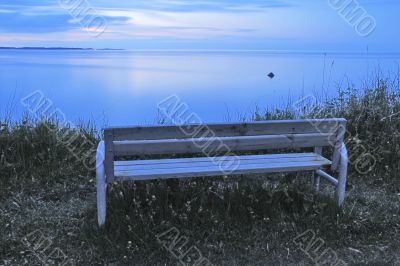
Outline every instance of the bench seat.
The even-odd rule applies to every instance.
[[[212,176],[221,176],[220,164],[216,164],[215,161],[221,162],[225,161],[229,163],[233,161],[232,157],[227,156],[225,157],[214,157],[213,160],[207,157],[195,158],[149,160],[121,161],[115,161],[114,168],[116,182],[117,181],[131,180],[133,178],[136,180],[144,180],[195,177]],[[320,169],[326,166],[331,165],[331,161],[316,153],[290,153],[287,154],[251,155],[237,157],[239,164],[234,166],[231,173],[236,175],[245,174],[254,174],[284,172],[299,171],[311,171]]]

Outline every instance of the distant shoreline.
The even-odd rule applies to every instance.
[[[341,56],[364,57],[396,57],[396,59],[400,57],[400,51],[380,52],[365,52],[343,51],[324,51],[314,50],[316,51],[308,50],[203,50],[199,49],[190,50],[182,49],[178,50],[172,49],[132,49],[96,48],[79,48],[57,47],[0,47],[0,51],[10,51],[14,50],[27,51],[92,51],[121,51],[133,53],[137,53],[168,54],[172,53],[177,54],[245,54],[250,55],[252,54],[257,55],[261,54],[270,55],[295,55],[318,56]]]
[[[58,47],[0,47],[0,50],[80,50],[87,51],[106,50],[113,50],[118,51],[123,50],[125,49],[118,49],[104,48],[100,49],[90,48],[76,48]]]

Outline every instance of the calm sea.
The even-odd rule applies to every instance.
[[[361,54],[294,52],[176,52],[87,51],[0,50],[0,113],[12,110],[14,119],[29,111],[29,106],[22,104],[21,99],[35,92],[48,102],[49,107],[64,114],[66,120],[74,122],[91,119],[100,126],[109,125],[152,124],[160,118],[157,104],[172,95],[178,96],[183,103],[187,104],[189,111],[195,113],[205,122],[233,121],[250,114],[257,106],[261,109],[288,106],[301,97],[312,95],[319,99],[335,95],[338,86],[347,87],[350,83],[359,88],[376,74],[384,76],[395,75],[399,72],[400,54]],[[271,71],[276,76],[272,79],[267,76]]]

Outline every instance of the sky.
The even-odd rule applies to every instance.
[[[29,46],[56,47],[80,47],[152,50],[285,50],[372,52],[400,52],[400,1],[394,0],[241,0],[120,0],[0,0],[0,46],[24,47]]]

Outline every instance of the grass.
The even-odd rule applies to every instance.
[[[325,248],[332,248],[343,261],[350,265],[400,265],[400,182],[399,169],[400,91],[398,79],[378,80],[360,92],[353,89],[339,90],[338,97],[319,103],[315,102],[307,103],[303,109],[257,110],[252,118],[256,120],[319,117],[345,117],[349,120],[346,142],[352,155],[347,201],[343,209],[337,210],[331,198],[333,191],[329,186],[324,186],[321,195],[314,194],[310,189],[310,173],[244,177],[197,179],[181,181],[162,181],[140,182],[113,186],[109,194],[108,207],[108,223],[105,229],[99,230],[96,224],[96,212],[94,171],[89,170],[63,145],[72,135],[76,136],[73,144],[76,149],[86,150],[99,142],[100,135],[93,126],[81,126],[75,129],[66,128],[54,119],[36,121],[26,118],[19,122],[1,121],[0,138],[0,265],[42,265],[40,259],[58,247],[75,265],[179,265],[179,261],[159,243],[160,234],[172,228],[179,230],[180,236],[187,237],[188,243],[182,250],[195,246],[214,265],[314,265],[313,261],[292,241],[299,235],[308,230],[313,230],[317,238],[323,239]],[[23,237],[38,230],[52,243],[46,251],[41,246],[34,252],[22,241]],[[373,155],[377,163],[369,165],[361,170],[369,170],[367,174],[359,174],[356,159],[367,153]],[[61,262],[54,252],[49,260]]]

